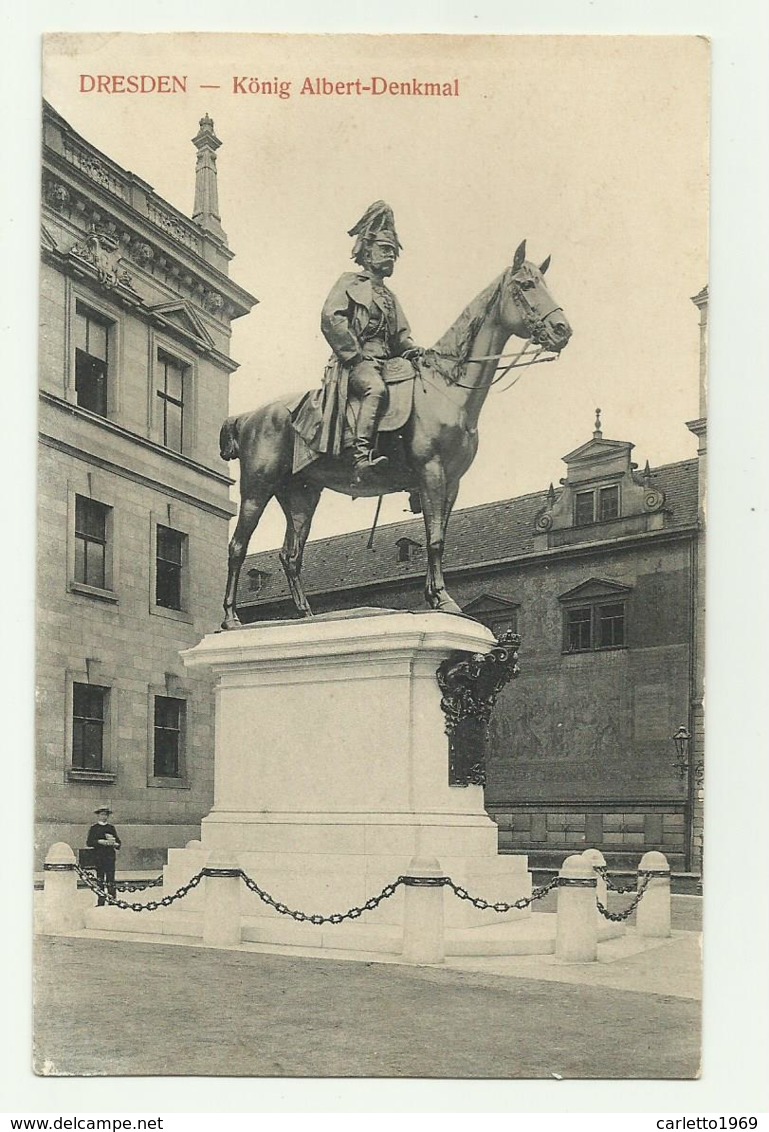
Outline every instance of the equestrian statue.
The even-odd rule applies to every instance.
[[[413,510],[424,513],[428,565],[424,597],[433,610],[462,613],[445,588],[443,551],[447,526],[461,480],[477,453],[479,416],[491,387],[510,370],[556,358],[573,333],[561,307],[555,303],[543,282],[550,256],[538,267],[526,259],[526,240],[519,245],[510,266],[472,301],[431,350],[416,346],[399,302],[387,284],[401,250],[391,207],[377,200],[348,233],[354,240],[352,258],[361,270],[342,274],[322,307],[321,329],[333,352],[320,389],[275,400],[255,410],[226,419],[220,432],[220,453],[224,460],[240,459],[240,511],[230,545],[222,629],[240,628],[236,607],[237,585],[249,542],[267,504],[274,496],[283,510],[288,524],[280,558],[298,614],[313,616],[301,579],[303,552],[323,488],[358,497],[408,492]],[[519,352],[506,356],[504,347],[513,335],[525,341]],[[497,372],[504,358],[513,359]]]

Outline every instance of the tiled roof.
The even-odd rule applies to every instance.
[[[305,552],[302,579],[308,595],[355,588],[388,580],[421,577],[426,567],[426,553],[421,551],[405,562],[399,562],[396,543],[405,537],[425,547],[425,533],[421,515],[412,519],[382,526],[377,529],[373,550],[367,549],[369,529],[308,542]],[[447,536],[444,558],[448,571],[521,556],[534,552],[534,520],[547,503],[547,491],[540,492],[457,510],[452,515]],[[651,481],[665,491],[666,530],[693,527],[697,520],[698,467],[696,458],[662,466],[651,471]],[[290,596],[276,549],[246,556],[237,595],[239,606],[267,604]],[[248,571],[256,569],[269,576],[258,596],[249,590]]]

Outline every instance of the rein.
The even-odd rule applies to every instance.
[[[545,320],[558,311],[563,309],[557,305],[541,317],[526,297],[521,287],[514,283],[512,289],[513,295],[522,313],[524,323],[530,335],[521,350],[514,354],[504,353],[467,358],[462,364],[464,370],[469,364],[495,360],[499,362],[507,358],[513,358],[500,372],[496,372],[489,384],[489,388],[501,381],[512,369],[519,369],[556,360],[559,354],[554,352],[549,357],[539,358],[547,348],[540,340],[544,330]],[[448,377],[449,383],[455,387],[473,390],[479,387]],[[428,349],[426,356],[432,354],[439,357],[452,358],[457,362],[461,360],[455,356]],[[521,375],[519,373],[502,391],[508,391],[517,381]],[[520,361],[528,356],[530,360]]]

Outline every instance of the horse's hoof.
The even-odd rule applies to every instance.
[[[447,596],[446,597],[430,603],[433,610],[439,612],[463,615],[463,611],[454,600]]]
[[[226,631],[237,630],[243,628],[241,621],[236,617],[227,617],[221,624],[221,630]]]

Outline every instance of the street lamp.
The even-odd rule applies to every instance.
[[[676,759],[673,765],[682,779],[685,777],[689,768],[689,759],[688,754],[691,735],[686,726],[682,724],[678,728],[672,738],[676,752]]]
[[[690,743],[692,737],[686,726],[682,724],[678,728],[672,738],[676,751],[676,759],[673,765],[682,779],[691,772],[693,782],[700,786],[704,777],[704,765],[700,762],[691,765],[689,758]]]

